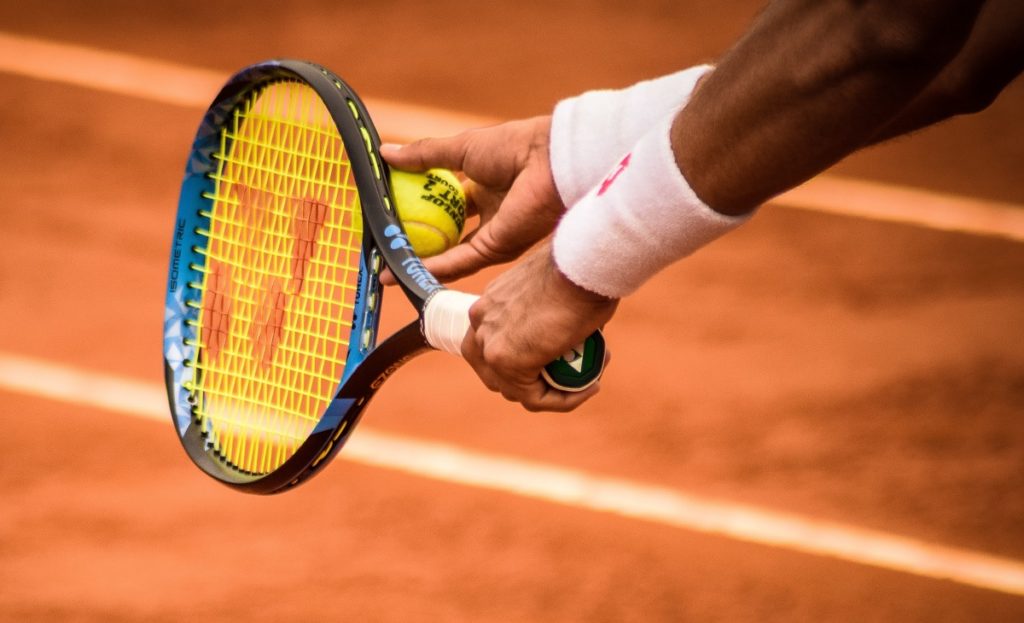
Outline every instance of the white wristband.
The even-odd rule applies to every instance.
[[[607,176],[564,215],[555,232],[553,250],[556,265],[571,281],[590,291],[613,298],[620,298],[631,293],[657,272],[745,222],[749,216],[733,217],[715,212],[698,198],[679,170],[672,150],[670,132],[675,114],[670,114],[654,125]]]
[[[701,65],[656,79],[644,81],[624,89],[590,91],[578,96],[561,101],[553,111],[550,139],[550,159],[556,187],[564,204],[571,207],[599,182],[620,157],[625,153],[656,123],[666,115],[680,110],[687,104],[698,81],[713,68],[709,65]]]

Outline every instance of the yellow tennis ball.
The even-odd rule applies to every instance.
[[[460,238],[466,218],[466,200],[463,188],[454,173],[445,169],[430,169],[422,173],[408,172],[392,169],[390,175],[391,186],[398,214],[411,244],[417,255],[424,257],[436,255],[456,245]]]

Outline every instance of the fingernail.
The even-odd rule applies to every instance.
[[[401,149],[403,145],[392,143],[383,143],[379,146],[381,150],[394,150],[396,151]]]

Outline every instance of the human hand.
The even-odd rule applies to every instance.
[[[479,214],[480,226],[460,244],[437,256],[425,260],[426,269],[444,282],[472,274],[488,266],[514,260],[552,231],[565,210],[554,184],[550,168],[548,145],[551,119],[548,115],[467,131],[452,137],[423,139],[404,146],[381,145],[380,154],[390,165],[402,170],[423,171],[436,166],[462,172],[466,176],[467,214]]]
[[[571,411],[598,392],[599,382],[580,393],[567,393],[550,388],[541,378],[542,368],[581,342],[595,330],[604,325],[614,314],[618,301],[587,291],[568,280],[555,266],[549,244],[544,244],[526,257],[521,263],[496,278],[470,310],[471,327],[462,344],[462,354],[488,388],[532,411]]]

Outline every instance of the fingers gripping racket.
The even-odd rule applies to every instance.
[[[357,94],[327,69],[305,62],[282,60],[250,66],[232,77],[214,100],[200,126],[186,167],[172,243],[165,317],[165,376],[173,420],[188,455],[204,472],[234,487],[253,493],[274,493],[299,484],[323,466],[344,444],[370,399],[388,377],[411,358],[432,348],[457,354],[469,325],[468,310],[477,297],[445,289],[425,268],[409,244],[395,211],[386,165],[378,155],[379,137]],[[544,379],[559,390],[580,390],[597,380],[605,361],[602,335],[595,333],[582,345],[545,368]],[[387,265],[420,317],[377,344],[383,294],[378,275]]]

